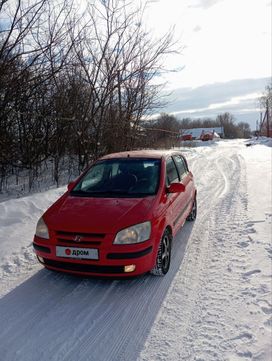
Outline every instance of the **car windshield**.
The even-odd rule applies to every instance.
[[[71,192],[71,195],[77,196],[94,197],[142,197],[156,194],[159,185],[160,163],[160,159],[123,158],[121,159],[112,159],[99,161],[93,165]]]

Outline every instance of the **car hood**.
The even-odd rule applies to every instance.
[[[151,211],[155,200],[155,196],[140,198],[96,198],[74,197],[69,195],[63,197],[61,201],[55,203],[44,215],[44,219],[50,229],[56,230],[100,233],[116,233],[121,229],[131,225],[143,222],[150,219],[151,215]]]

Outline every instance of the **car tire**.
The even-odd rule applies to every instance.
[[[188,216],[187,219],[187,221],[194,221],[196,219],[197,213],[197,201],[195,196],[193,203],[191,211]]]
[[[150,272],[152,274],[158,276],[164,276],[168,271],[170,267],[171,256],[172,236],[169,230],[165,230],[165,231],[161,239],[159,247],[155,266]]]

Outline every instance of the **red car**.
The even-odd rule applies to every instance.
[[[179,152],[173,151],[142,151],[125,152],[112,154],[102,157],[93,164],[75,181],[68,185],[68,191],[53,204],[43,215],[38,222],[33,244],[38,259],[46,268],[59,271],[82,275],[109,276],[118,277],[143,274],[149,271],[156,275],[165,275],[169,269],[170,264],[172,239],[186,220],[194,221],[197,212],[196,191],[192,174],[183,155]]]

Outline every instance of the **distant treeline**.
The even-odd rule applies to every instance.
[[[149,136],[148,138],[150,143],[157,147],[164,146],[176,146],[180,144],[180,137],[177,135],[182,134],[182,130],[193,128],[203,128],[224,127],[224,138],[228,139],[239,138],[248,138],[251,136],[251,132],[249,124],[245,122],[236,123],[233,115],[229,113],[218,114],[217,119],[205,118],[197,119],[185,118],[181,120],[172,115],[166,114],[162,114],[157,118],[151,121],[145,122],[144,126]]]

